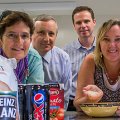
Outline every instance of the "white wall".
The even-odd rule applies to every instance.
[[[48,14],[53,15],[56,19],[58,23],[59,29],[58,36],[56,42],[56,46],[62,47],[71,42],[74,40],[77,40],[77,35],[73,27],[71,15],[74,8],[77,6],[87,5],[87,6],[91,7],[96,15],[97,24],[95,28],[95,36],[96,34],[98,29],[101,24],[105,21],[111,18],[118,17],[120,17],[119,11],[120,13],[120,6],[119,8],[120,2],[120,0],[33,0],[35,1],[31,0],[0,0],[0,12],[1,12],[6,9],[19,10],[24,11],[29,13],[32,17],[41,14]]]
[[[73,41],[73,40],[77,40],[77,35],[75,31],[74,32],[74,27],[73,27],[71,15],[54,15],[54,16],[56,19],[58,23],[59,28],[58,35],[56,42],[56,46],[61,47],[61,48],[67,44]],[[94,33],[96,36],[98,28],[102,25],[103,22],[109,20],[107,19],[115,18],[119,18],[120,16],[115,16],[111,15],[113,16],[107,15],[98,15],[100,16],[96,16],[96,20],[97,22]]]
[[[63,16],[61,15],[59,16],[54,16],[56,19],[57,20],[59,29],[57,38],[56,43],[57,46],[62,47],[69,43],[70,42],[74,40],[76,40],[77,36],[76,31],[75,33],[74,28],[72,22],[71,15],[67,15]]]

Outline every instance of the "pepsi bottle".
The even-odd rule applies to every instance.
[[[49,120],[49,96],[48,91],[46,89],[45,90],[43,86],[39,85],[26,85],[26,120]]]

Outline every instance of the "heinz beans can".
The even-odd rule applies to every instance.
[[[0,91],[0,120],[16,120],[17,108],[17,98],[16,95],[17,97],[17,92],[15,91]]]

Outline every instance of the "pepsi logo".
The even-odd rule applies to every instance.
[[[44,97],[41,93],[37,93],[34,97],[34,99],[35,103],[40,104],[44,102]]]
[[[51,89],[50,92],[51,95],[58,95],[59,93],[59,91],[55,89]]]

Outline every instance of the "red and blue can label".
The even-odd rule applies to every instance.
[[[49,94],[47,89],[44,89],[44,87],[40,85],[26,85],[25,88],[25,95],[23,104],[25,101],[25,103],[22,110],[26,112],[22,113],[24,114],[24,118],[23,116],[21,120],[49,120]]]
[[[56,120],[63,120],[64,118],[64,89],[59,85],[61,84],[50,84],[40,85],[36,85],[26,84],[28,85],[24,85],[20,86],[19,84],[19,95],[20,115],[20,120]]]

